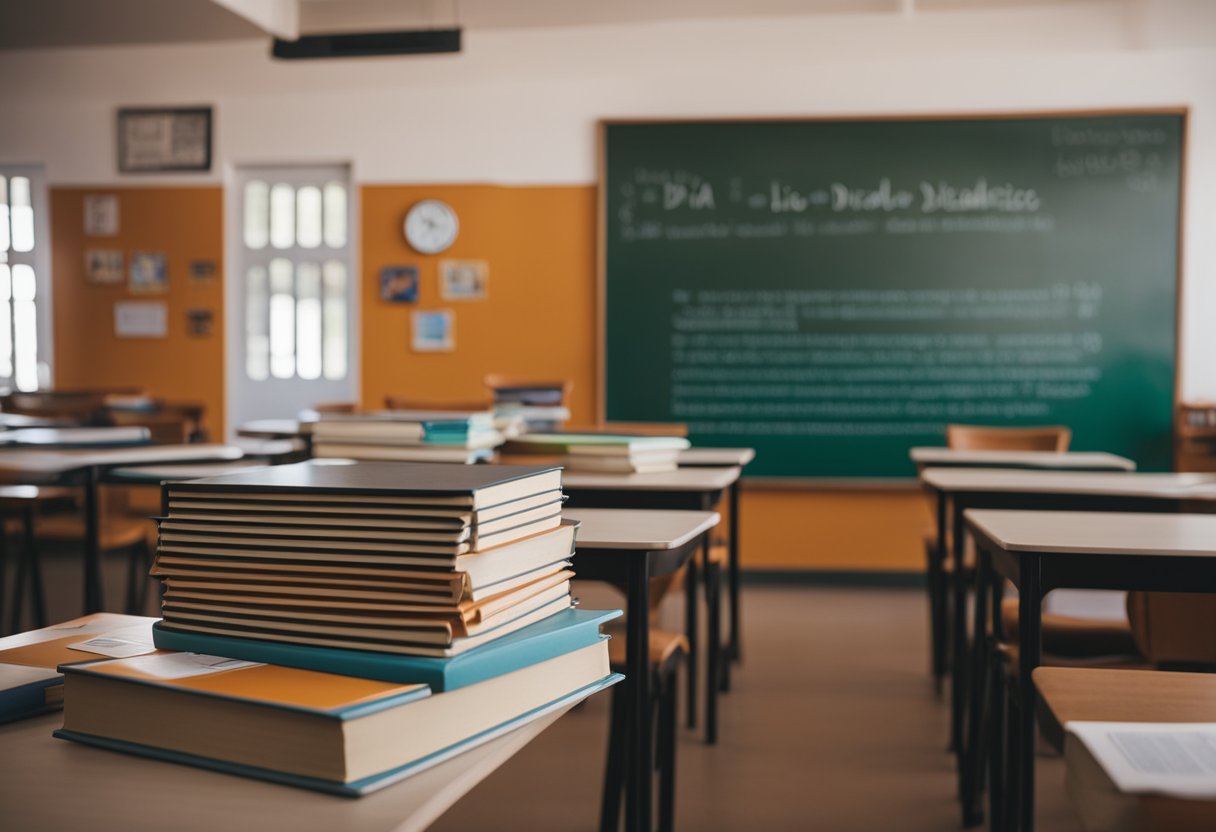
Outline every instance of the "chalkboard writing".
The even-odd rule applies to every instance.
[[[604,126],[605,413],[612,420],[686,422],[696,443],[757,447],[754,475],[815,477],[910,476],[909,446],[941,443],[946,423],[1069,424],[1076,448],[1126,453],[1148,470],[1169,468],[1174,390],[1182,114],[1155,114],[977,119],[742,122],[611,123]]]

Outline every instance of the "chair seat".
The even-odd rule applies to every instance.
[[[709,562],[716,565],[725,567],[729,560],[729,547],[723,542],[714,542],[709,549]]]
[[[1095,657],[1129,656],[1141,657],[1134,640],[1129,622],[1123,619],[1089,619],[1047,612],[1042,613],[1042,652],[1061,658],[1091,659]],[[1006,638],[1016,639],[1018,628],[1018,599],[1012,598],[1003,600],[1001,613]]]
[[[150,521],[146,518],[121,516],[102,516],[99,541],[101,551],[109,551],[129,548],[147,539]],[[38,539],[61,542],[82,542],[85,535],[85,525],[83,516],[76,514],[45,517],[39,520],[36,528]]]
[[[689,648],[685,635],[652,628],[650,632],[648,662],[653,666],[661,667],[679,654],[687,654]],[[614,667],[624,667],[626,662],[626,626],[618,621],[605,626],[605,631],[612,637],[609,643],[609,654],[610,664]]]
[[[0,485],[0,511],[23,511],[32,505],[36,511],[73,507],[75,503],[75,492],[69,488],[26,485]]]

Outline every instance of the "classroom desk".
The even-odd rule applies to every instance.
[[[1097,452],[1000,451],[996,450],[961,450],[935,446],[931,447],[915,447],[910,450],[910,457],[919,469],[927,467],[962,467],[1078,471],[1123,471],[1128,472],[1136,470],[1136,462],[1113,454]]]
[[[741,471],[738,467],[691,467],[668,472],[623,474],[574,471],[563,471],[563,491],[569,498],[567,504],[570,508],[635,508],[709,511],[718,504],[725,492],[740,479]],[[721,663],[720,618],[719,599],[710,599],[711,584],[706,580],[709,639],[707,667],[709,673],[706,694],[706,739],[711,745],[717,741],[717,694],[720,686],[729,689],[729,662]],[[689,640],[687,703],[687,724],[691,727],[696,725],[699,624],[697,599],[698,561],[694,558],[688,561],[686,616],[686,635]],[[706,535],[703,546],[703,559],[707,570],[710,541]],[[739,578],[736,574],[728,577],[737,584]],[[729,559],[734,563],[738,563],[737,553]]]
[[[650,830],[652,814],[653,734],[650,705],[652,695],[649,661],[650,620],[649,579],[673,574],[686,563],[690,563],[713,527],[720,521],[715,512],[566,508],[562,517],[579,521],[573,567],[578,578],[608,582],[624,590],[626,597],[626,681],[630,705],[628,756],[633,762],[627,767],[626,810],[626,829]]]
[[[104,473],[102,481],[108,484],[147,485],[157,485],[168,482],[189,480],[240,472],[255,468],[267,467],[267,463],[239,460],[232,462],[209,462],[136,466],[113,468]]]
[[[67,418],[34,416],[17,413],[0,412],[0,430],[14,430],[30,428],[62,428],[80,426],[80,422]]]
[[[1048,591],[1063,588],[1216,593],[1216,516],[1046,511],[970,510],[966,511],[966,526],[977,542],[978,558],[974,618],[977,633],[982,632],[985,617],[990,617],[994,635],[1001,636],[1000,604],[1005,578],[1018,589],[1018,700],[1017,729],[1010,738],[1020,791],[1016,797],[1022,832],[1032,832],[1034,819],[1035,693],[1033,674],[1041,660],[1041,603]],[[981,638],[976,639],[973,680],[985,679],[988,657]],[[972,707],[969,735],[978,738],[981,726],[978,708]]]
[[[1062,725],[1071,721],[1131,722],[1216,722],[1216,674],[1205,673],[1054,667],[1038,667],[1032,675],[1041,700],[1053,718]],[[1159,795],[1121,795],[1102,771],[1095,777],[1078,776],[1077,767],[1090,761],[1079,759],[1066,747],[1068,790],[1085,829],[1119,830],[1152,830],[1173,829],[1208,830],[1216,828],[1216,801],[1181,800]],[[1107,782],[1101,795],[1091,795],[1093,780]]]
[[[736,479],[730,486],[728,492],[728,541],[729,563],[728,578],[730,634],[729,647],[731,658],[737,661],[741,659],[741,628],[740,595],[741,574],[739,536],[739,501],[740,479]],[[679,467],[736,467],[741,469],[755,459],[755,450],[751,448],[690,448],[679,452],[677,463]]]
[[[254,829],[264,832],[420,832],[569,709],[563,709],[443,762],[408,779],[355,800],[232,775],[93,748],[54,738],[50,734],[63,723],[59,712],[0,726],[0,815],[11,830],[92,830],[96,832],[207,832]],[[537,783],[534,795],[520,795],[520,799],[543,800],[550,784]]]
[[[968,590],[964,566],[965,538],[962,513],[971,508],[1093,511],[1151,511],[1174,512],[1187,508],[1216,511],[1216,474],[1171,474],[1112,472],[1080,472],[966,468],[926,468],[919,479],[935,504],[938,557],[930,561],[931,581],[947,555],[945,548],[950,541],[950,557],[954,570],[949,613],[951,617],[951,743],[961,762],[963,725],[968,675],[966,668],[967,648],[966,596]],[[960,765],[960,778],[967,774]]]
[[[119,447],[145,445],[151,442],[151,433],[147,427],[68,427],[64,428],[25,428],[0,432],[0,446],[54,448],[62,449]]]
[[[85,522],[84,583],[84,614],[101,611],[104,607],[99,540],[100,524],[97,488],[105,472],[112,468],[145,464],[159,464],[237,460],[243,455],[239,448],[223,445],[186,444],[182,445],[155,445],[89,450],[35,450],[17,449],[0,454],[0,483],[83,485]]]

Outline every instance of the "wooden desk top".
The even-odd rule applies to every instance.
[[[80,424],[68,418],[33,416],[17,413],[0,412],[0,429],[15,430],[29,428],[50,428],[71,427]]]
[[[563,471],[563,487],[569,490],[581,489],[596,490],[685,492],[719,491],[727,488],[740,477],[739,467],[688,467],[668,472],[622,474],[575,471]]]
[[[755,450],[751,448],[705,448],[695,447],[679,451],[677,464],[681,467],[694,467],[745,466],[755,458]]]
[[[109,467],[211,461],[230,461],[242,458],[241,450],[233,446],[209,444],[183,444],[179,445],[148,445],[120,448],[89,450],[31,450],[17,449],[0,453],[0,482],[52,482],[69,473],[93,467]]]
[[[974,529],[1004,550],[1014,552],[1046,552],[1063,554],[1143,555],[1216,557],[1216,515],[1082,512],[1056,511],[967,510],[964,516]]]
[[[60,428],[38,427],[11,430],[0,433],[0,445],[54,447],[97,447],[144,444],[151,441],[151,434],[147,427],[104,427],[84,428],[74,427]]]
[[[942,447],[913,447],[910,452],[911,459],[918,464],[929,466],[986,466],[998,468],[1005,467],[1053,470],[1087,469],[1108,469],[1114,471],[1135,471],[1136,462],[1113,454],[1098,452],[999,451],[959,450]]]
[[[1048,708],[1058,721],[1163,722],[1216,722],[1216,674],[1088,668],[1040,667],[1033,671],[1034,682]]]
[[[331,832],[341,830],[376,832],[412,832],[425,829],[453,804],[563,714],[563,709],[373,794],[356,799],[341,797],[88,747],[51,737],[51,732],[62,725],[61,713],[0,725],[0,806],[7,828],[26,830],[63,830],[88,829],[97,832],[159,832],[169,828],[183,832],[209,832],[255,828],[264,832]],[[520,799],[544,800],[545,784],[537,784],[534,795],[520,795]]]
[[[310,423],[305,423],[295,419],[259,419],[244,423],[238,427],[236,432],[238,436],[257,438],[286,439],[301,437],[310,434]]]
[[[1068,472],[973,468],[928,468],[920,474],[923,483],[939,490],[951,492],[988,492],[1139,497],[1174,499],[1216,499],[1216,474],[1183,473]]]
[[[253,468],[265,467],[265,463],[241,461],[234,462],[192,463],[123,467],[111,469],[107,472],[106,479],[110,481],[138,483],[157,483],[167,481],[178,481],[203,478],[244,471]]]
[[[572,519],[581,522],[576,537],[576,549],[621,549],[647,551],[658,551],[675,549],[685,544],[717,525],[721,519],[717,512],[617,509],[567,509],[562,512],[563,519]]]

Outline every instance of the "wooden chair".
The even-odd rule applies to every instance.
[[[952,424],[946,427],[946,447],[955,450],[1044,451],[1063,453],[1068,450],[1071,438],[1071,430],[1064,426],[1020,427],[983,426]],[[925,535],[923,542],[925,555],[930,617],[931,670],[936,688],[940,692],[945,675],[950,670],[949,643],[949,583],[952,570],[952,562],[939,556],[944,547],[933,532]],[[966,568],[969,574],[974,568],[974,556],[970,551]]]
[[[205,406],[201,404],[156,401],[152,407],[146,410],[108,407],[105,415],[109,423],[118,426],[135,426],[148,428],[155,444],[179,444],[205,441],[207,437],[203,424]]]
[[[149,585],[148,572],[151,566],[151,549],[148,544],[148,538],[152,531],[151,522],[146,514],[135,514],[128,507],[129,496],[125,488],[114,486],[99,489],[99,511],[100,523],[99,548],[102,553],[123,552],[127,555],[127,578],[125,612],[129,614],[140,614],[145,609]],[[39,524],[37,532],[39,540],[60,544],[84,547],[85,523],[82,511],[48,515]]]
[[[690,650],[684,636],[652,628],[650,632],[649,667],[655,693],[651,711],[644,718],[656,720],[655,741],[655,758],[659,775],[659,832],[672,832],[674,825],[676,748],[676,695],[678,670]],[[619,829],[620,809],[624,783],[625,740],[627,736],[628,696],[624,685],[613,686],[608,751],[601,811],[600,832],[615,832]],[[610,663],[615,672],[624,672],[626,665],[625,626],[619,621],[607,626],[606,630],[612,637],[609,646]]]
[[[311,409],[317,413],[322,414],[353,414],[359,411],[357,403],[349,402],[323,402],[314,405]]]
[[[17,632],[22,630],[21,622],[27,589],[33,612],[34,628],[47,627],[46,603],[35,532],[35,516],[42,513],[73,508],[75,501],[73,492],[66,488],[25,485],[0,486],[0,564],[0,607],[5,607],[8,545],[10,534],[23,534],[21,551],[16,566],[12,603],[7,606],[7,629],[0,614],[0,631]]]
[[[955,450],[1017,451],[1037,451],[1064,452],[1068,450],[1071,438],[1071,430],[1064,426],[1020,427],[1001,427],[952,424],[946,427],[946,446]]]

